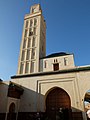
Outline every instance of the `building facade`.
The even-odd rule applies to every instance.
[[[24,22],[20,51],[17,74],[13,76],[12,76],[10,80],[5,82],[0,80],[0,120],[86,120],[88,119],[86,114],[85,107],[85,103],[84,105],[85,100],[89,102],[89,96],[87,99],[87,91],[90,90],[90,66],[84,66],[76,67],[74,63],[74,58],[73,54],[66,53],[64,52],[54,53],[50,55],[46,56],[46,25],[42,12],[41,8],[39,4],[38,4],[31,6],[30,13],[31,14],[25,15]]]

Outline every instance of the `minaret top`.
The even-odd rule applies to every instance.
[[[30,14],[39,12],[40,10],[41,12],[41,8],[40,4],[36,4],[32,6],[31,5]]]

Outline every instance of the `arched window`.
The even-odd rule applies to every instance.
[[[11,103],[9,107],[9,113],[14,113],[15,111],[15,103]]]
[[[47,61],[45,59],[44,64],[44,68],[47,68]]]
[[[28,28],[28,21],[26,21],[25,28]]]
[[[33,25],[33,20],[31,18],[30,23],[30,27],[34,26]]]
[[[35,17],[34,22],[34,26],[38,25],[37,24],[37,19]]]
[[[67,66],[68,64],[68,58],[64,58],[64,65]]]

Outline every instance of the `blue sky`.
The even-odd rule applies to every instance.
[[[0,0],[0,78],[4,80],[9,80],[11,75],[15,75],[17,71],[18,61],[21,39],[22,35],[22,31],[24,19],[24,15],[28,13],[29,13],[31,4],[32,5],[40,2],[43,10],[43,14],[46,21],[47,27],[47,33],[46,38],[47,46],[46,51],[47,49],[47,55],[53,53],[58,52],[62,52],[74,53],[75,61],[75,65],[77,66],[90,65],[90,16],[90,0],[57,0],[59,1],[53,0],[6,0]]]

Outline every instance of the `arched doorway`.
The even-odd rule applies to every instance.
[[[46,98],[46,109],[47,119],[50,120],[70,120],[71,118],[71,103],[70,98],[66,91],[60,88],[56,87],[57,88],[52,89],[48,94]]]
[[[13,103],[11,103],[9,107],[9,114],[8,112],[7,120],[16,120],[16,116],[15,109],[15,104]]]

